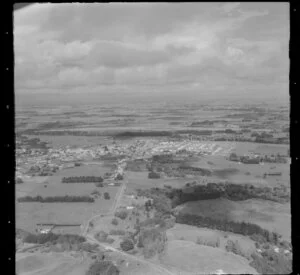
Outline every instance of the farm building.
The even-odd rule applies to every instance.
[[[47,234],[51,232],[54,227],[54,224],[38,224],[35,226],[37,226],[36,228],[36,232],[42,234]]]

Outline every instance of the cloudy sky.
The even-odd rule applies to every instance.
[[[14,17],[15,85],[16,94],[46,94],[60,92],[71,94],[106,93],[112,91],[120,93],[131,91],[138,93],[146,93],[150,91],[169,94],[187,91],[192,91],[198,94],[210,92],[221,93],[250,93],[276,95],[288,94],[289,62],[288,54],[289,40],[289,3],[227,3],[132,3],[90,4],[34,4],[15,12]]]

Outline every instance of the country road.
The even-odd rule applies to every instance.
[[[137,261],[150,265],[162,274],[165,274],[176,275],[169,270],[159,265],[155,264],[151,262],[137,257],[124,252],[111,246],[110,245],[101,243],[98,241],[92,236],[87,233],[89,227],[89,223],[94,219],[98,217],[109,215],[114,215],[115,212],[119,205],[121,199],[128,183],[128,180],[126,179],[123,184],[122,184],[118,193],[115,198],[115,200],[110,211],[109,212],[105,214],[101,213],[94,216],[89,219],[86,223],[86,225],[83,224],[82,236],[84,236],[89,242],[96,243],[106,249],[109,249],[122,255]]]
[[[155,269],[159,271],[163,274],[178,275],[171,272],[171,271],[159,265],[153,263],[147,260],[142,259],[130,254],[126,253],[111,246],[107,244],[104,244],[99,242],[91,236],[87,235],[86,238],[89,242],[96,243],[105,248],[106,249],[108,249],[123,255],[136,261],[143,262],[141,263],[147,264],[151,266]]]
[[[126,188],[126,184],[128,183],[128,179],[127,181],[126,179],[119,189],[118,193],[115,197],[114,202],[112,206],[110,211],[106,213],[102,213],[92,216],[88,221],[83,223],[82,226],[83,227],[82,234],[84,237],[87,233],[88,227],[89,227],[89,223],[93,220],[98,217],[110,215],[114,215],[115,212],[119,205],[120,199],[121,199]]]

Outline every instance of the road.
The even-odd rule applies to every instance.
[[[83,223],[83,229],[82,234],[89,242],[96,243],[100,246],[106,249],[109,249],[122,255],[132,259],[136,261],[138,261],[151,266],[158,271],[160,271],[162,274],[177,275],[161,266],[148,261],[129,254],[115,248],[107,244],[101,243],[92,236],[87,233],[89,227],[89,223],[94,219],[98,217],[109,215],[114,215],[115,211],[119,207],[120,201],[122,197],[128,183],[128,182],[127,178],[125,180],[121,186],[118,193],[115,197],[115,200],[110,211],[109,212],[105,214],[101,213],[96,215],[92,217],[87,221],[85,227]]]
[[[111,246],[107,244],[104,244],[99,242],[93,237],[89,235],[87,235],[86,238],[89,242],[98,244],[99,245],[106,249],[108,249],[117,253],[122,254],[122,255],[135,261],[138,261],[145,264],[149,265],[153,268],[161,272],[163,273],[161,274],[178,275],[171,272],[171,271],[159,265],[153,263],[147,260],[142,259],[130,254],[126,253]]]
[[[115,197],[114,202],[112,206],[110,211],[106,213],[100,213],[94,216],[93,216],[86,222],[82,225],[83,228],[82,232],[82,234],[84,237],[87,233],[88,228],[91,221],[98,217],[101,217],[110,215],[114,215],[115,212],[119,205],[120,199],[121,199],[126,188],[126,186],[128,182],[127,178],[120,187],[118,191],[118,193]]]

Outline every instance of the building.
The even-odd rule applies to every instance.
[[[36,232],[42,234],[46,234],[50,233],[55,226],[54,224],[37,224],[36,227],[37,225],[36,230]]]

